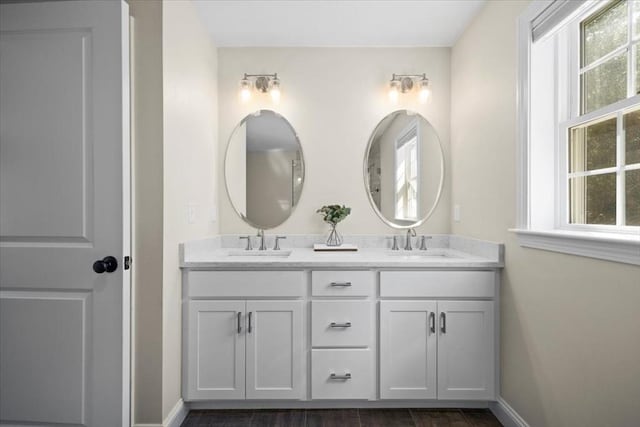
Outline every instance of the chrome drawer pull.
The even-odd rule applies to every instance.
[[[332,322],[331,321],[330,327],[333,328],[349,328],[352,326],[351,322],[340,323]]]
[[[330,285],[332,287],[351,287],[353,283],[349,282],[331,282]]]
[[[350,373],[347,373],[343,375],[336,375],[335,373],[331,373],[330,375],[330,379],[335,380],[349,380],[352,378]]]
[[[435,314],[434,312],[430,312],[429,317],[429,328],[431,333],[435,333]]]

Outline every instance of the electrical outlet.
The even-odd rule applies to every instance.
[[[453,214],[453,218],[455,222],[460,222],[461,220],[461,206],[457,204],[455,206],[454,204]]]
[[[188,204],[190,205],[187,205],[187,223],[190,224],[194,224],[196,221],[196,206],[192,204]]]
[[[211,223],[213,223],[217,222],[218,218],[217,205],[215,204],[213,204],[210,209],[210,213],[209,218]]]

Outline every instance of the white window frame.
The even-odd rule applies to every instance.
[[[395,139],[394,148],[394,216],[396,220],[405,221],[414,221],[419,219],[417,216],[413,217],[403,217],[398,214],[397,206],[398,200],[397,176],[398,156],[398,149],[409,141],[415,137],[416,143],[416,159],[417,165],[416,175],[417,179],[416,196],[416,212],[420,212],[421,191],[420,190],[419,185],[421,178],[421,134],[417,119],[414,119],[411,123],[402,130],[399,137]],[[407,181],[406,176],[406,171],[407,167],[405,165],[405,181]]]
[[[555,44],[555,49],[564,49],[565,57],[570,59],[564,63],[558,61],[554,64],[556,77],[554,81],[555,97],[554,147],[545,151],[555,158],[544,161],[553,163],[554,181],[553,185],[554,193],[552,207],[537,202],[532,187],[532,172],[540,160],[540,155],[535,153],[537,141],[532,139],[531,118],[531,82],[532,22],[555,2],[550,0],[532,2],[519,18],[518,27],[517,160],[517,215],[515,232],[522,246],[640,265],[640,227],[601,226],[569,224],[567,214],[567,193],[568,183],[566,166],[568,143],[567,137],[569,128],[613,112],[621,108],[629,108],[640,103],[640,94],[579,117],[579,94],[580,89],[579,70],[580,64],[579,49],[575,49],[580,39],[579,25],[567,28],[569,44],[573,49]],[[606,2],[591,1],[585,3],[570,19],[592,13]],[[619,143],[616,169],[618,180],[623,176],[620,172],[620,145]],[[532,219],[546,216],[551,218],[544,224]],[[549,170],[549,165],[544,165],[545,169]]]

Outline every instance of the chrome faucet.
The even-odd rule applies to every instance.
[[[423,235],[422,237],[421,235],[421,241],[420,250],[424,250],[426,251],[428,249],[426,244],[426,240],[428,240],[432,239],[432,236],[427,236]]]
[[[404,249],[408,251],[411,251],[412,249],[411,237],[415,237],[416,235],[415,229],[411,228],[408,228],[407,231],[407,235]]]
[[[260,239],[260,244],[258,250],[259,250],[263,251],[267,249],[265,242],[265,234],[263,229],[259,229],[257,235]]]
[[[239,239],[245,239],[247,240],[247,244],[245,248],[245,250],[249,251],[253,249],[252,247],[251,240],[251,236],[240,236]]]
[[[398,237],[397,235],[393,235],[392,238],[392,245],[391,250],[396,251],[400,250],[399,249],[398,242]]]
[[[285,239],[288,237],[284,236],[275,236],[275,241],[274,245],[273,250],[280,250],[279,242],[281,239]]]

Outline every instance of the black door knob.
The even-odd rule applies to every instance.
[[[94,261],[93,268],[94,272],[100,274],[105,272],[109,273],[113,272],[117,269],[118,265],[116,258],[112,256],[108,256],[100,260]]]

